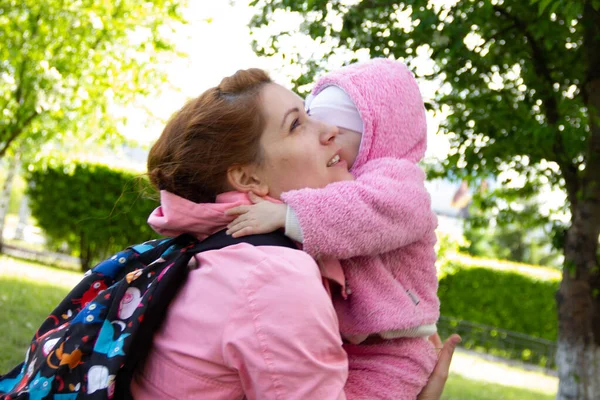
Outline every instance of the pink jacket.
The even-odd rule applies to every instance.
[[[318,81],[313,91],[315,95],[327,86],[336,85],[345,91],[357,106],[364,124],[360,150],[352,169],[355,180],[333,183],[322,189],[304,189],[283,193],[282,198],[294,211],[302,229],[304,250],[315,257],[325,256],[341,259],[351,295],[346,299],[335,297],[334,303],[340,322],[341,332],[348,336],[397,331],[405,331],[400,336],[411,336],[419,326],[434,329],[439,315],[439,301],[436,294],[438,285],[435,264],[436,257],[434,249],[437,219],[431,208],[430,197],[424,186],[425,175],[416,163],[423,158],[426,147],[426,119],[424,106],[415,78],[403,63],[385,59],[376,59],[364,63],[354,64],[328,74]]]
[[[346,399],[343,389],[348,373],[347,357],[342,347],[338,323],[331,301],[323,287],[318,267],[312,258],[304,252],[287,248],[266,246],[256,247],[246,244],[239,244],[222,249],[205,252],[195,256],[201,267],[190,272],[187,282],[171,304],[162,329],[156,335],[145,368],[134,377],[131,388],[135,399],[282,399]],[[232,218],[224,215],[224,210],[237,205],[251,203],[242,193],[226,193],[217,197],[217,204],[196,204],[164,191],[161,195],[161,206],[152,213],[148,221],[157,232],[169,236],[185,232],[191,233],[201,239],[225,227]]]

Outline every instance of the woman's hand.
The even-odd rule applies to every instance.
[[[451,335],[444,343],[442,347],[440,336],[436,333],[429,338],[436,348],[441,349],[437,363],[426,385],[417,398],[417,400],[440,400],[443,390],[448,377],[450,364],[452,359],[453,353],[457,345],[461,340],[460,336],[456,334]]]
[[[236,238],[249,235],[258,234],[269,233],[281,228],[285,227],[287,209],[287,205],[274,203],[263,199],[251,192],[247,195],[254,205],[245,205],[232,208],[225,212],[226,215],[237,215],[237,218],[228,225],[226,233],[231,235]]]

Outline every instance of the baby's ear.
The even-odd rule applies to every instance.
[[[242,192],[253,192],[259,196],[264,197],[269,193],[269,188],[267,184],[260,176],[257,172],[255,165],[237,165],[229,168],[227,172],[227,177],[229,185],[233,187],[236,190]]]

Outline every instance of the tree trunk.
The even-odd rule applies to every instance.
[[[594,227],[594,220],[585,208],[596,207],[595,214],[600,216],[600,203],[582,202],[575,210],[572,225],[567,234],[565,246],[565,265],[563,271],[563,277],[557,297],[559,326],[558,345],[556,360],[558,369],[559,383],[557,399],[564,400],[585,400],[600,399],[600,281],[598,277],[597,249],[598,245],[598,225]]]
[[[600,399],[600,257],[598,250],[600,231],[600,39],[600,10],[594,10],[590,2],[586,2],[582,21],[585,31],[584,36],[585,62],[587,66],[586,78],[581,91],[588,111],[590,132],[588,139],[588,148],[585,158],[585,169],[582,173],[580,191],[570,194],[575,201],[571,201],[572,224],[567,233],[565,244],[565,263],[562,280],[557,298],[559,322],[557,361],[559,380],[557,399],[589,400]]]
[[[85,272],[91,268],[92,255],[92,251],[89,242],[85,239],[85,235],[81,232],[80,237],[79,247],[80,253],[80,262],[81,272]]]
[[[25,236],[25,230],[27,226],[28,220],[31,213],[29,206],[28,195],[24,194],[21,200],[19,210],[19,218],[17,226],[14,237],[15,240],[24,240]]]
[[[13,184],[16,173],[20,168],[21,162],[19,155],[17,154],[9,162],[7,174],[0,197],[0,252],[2,252],[3,242],[3,234],[5,226],[7,213],[9,208],[12,189]]]

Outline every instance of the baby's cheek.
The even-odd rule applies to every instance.
[[[360,149],[360,145],[362,137],[362,133],[342,128],[340,128],[340,134],[336,138],[336,142],[342,149],[341,155],[343,160],[347,163],[349,168],[351,168],[357,156]]]

